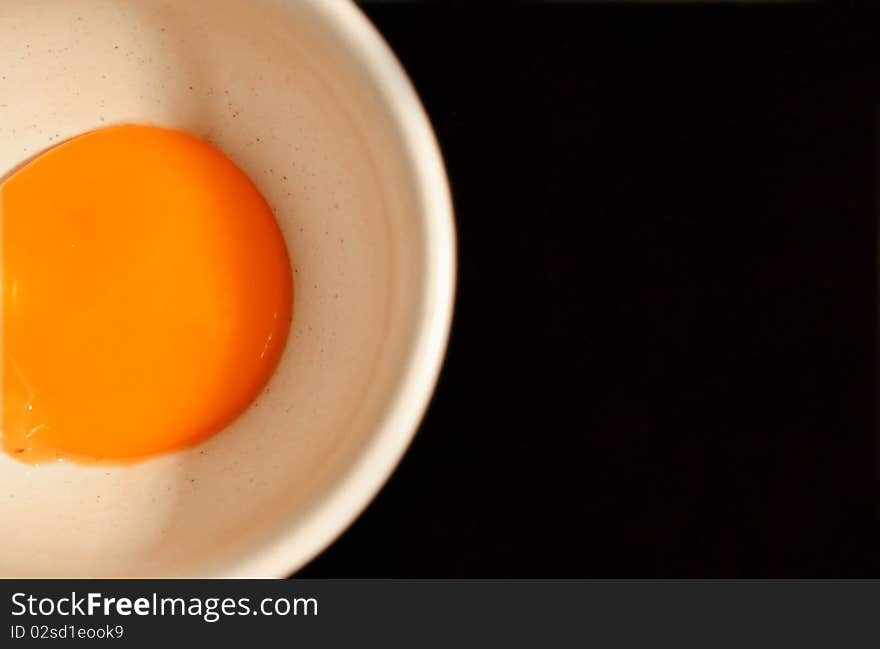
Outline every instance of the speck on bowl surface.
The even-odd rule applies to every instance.
[[[253,178],[275,211],[294,265],[294,323],[277,372],[254,405],[222,433],[194,448],[127,466],[27,465],[0,456],[0,577],[281,577],[292,573],[332,541],[373,498],[405,451],[431,395],[445,350],[452,310],[455,268],[454,226],[446,177],[431,127],[403,71],[371,25],[349,0],[78,0],[9,0],[0,8],[0,136],[0,177],[58,142],[102,126],[121,123],[148,123],[189,130],[216,143]]]

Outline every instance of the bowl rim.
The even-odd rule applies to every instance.
[[[422,282],[423,301],[412,351],[376,432],[348,469],[305,511],[278,531],[257,550],[248,550],[220,561],[211,578],[284,578],[290,576],[322,552],[354,522],[372,501],[393,473],[414,437],[432,397],[442,366],[450,334],[454,307],[457,270],[457,249],[452,196],[440,148],[426,112],[406,72],[380,33],[353,0],[308,0],[310,10],[333,26],[338,37],[361,63],[381,95],[393,122],[401,134],[405,152],[413,164],[414,176],[419,189],[420,210],[425,242],[425,272]],[[304,0],[275,0],[285,6]]]

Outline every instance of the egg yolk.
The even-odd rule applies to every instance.
[[[0,187],[0,217],[2,228],[2,447],[19,460],[32,463],[63,459],[85,462],[124,462],[190,446],[220,431],[250,405],[266,384],[279,359],[290,324],[293,286],[287,250],[272,211],[252,181],[213,145],[185,132],[142,126],[119,126],[92,132],[55,147],[14,173]]]

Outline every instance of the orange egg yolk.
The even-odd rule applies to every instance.
[[[253,182],[213,145],[185,132],[142,126],[119,126],[92,132],[55,147],[14,173],[0,187],[0,218],[2,222],[2,446],[6,452],[27,463],[64,459],[86,462],[125,462],[190,446],[220,431],[249,406],[266,384],[279,359],[290,325],[293,287],[287,250],[273,213]]]

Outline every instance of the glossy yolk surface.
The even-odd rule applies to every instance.
[[[291,318],[292,283],[287,250],[270,208],[250,179],[213,145],[183,132],[140,126],[120,126],[89,133],[50,150],[9,177],[0,189],[3,288],[2,327],[2,442],[4,450],[23,461],[36,462],[66,458],[81,461],[127,461],[191,445],[219,431],[247,407],[267,382],[281,354]]]

